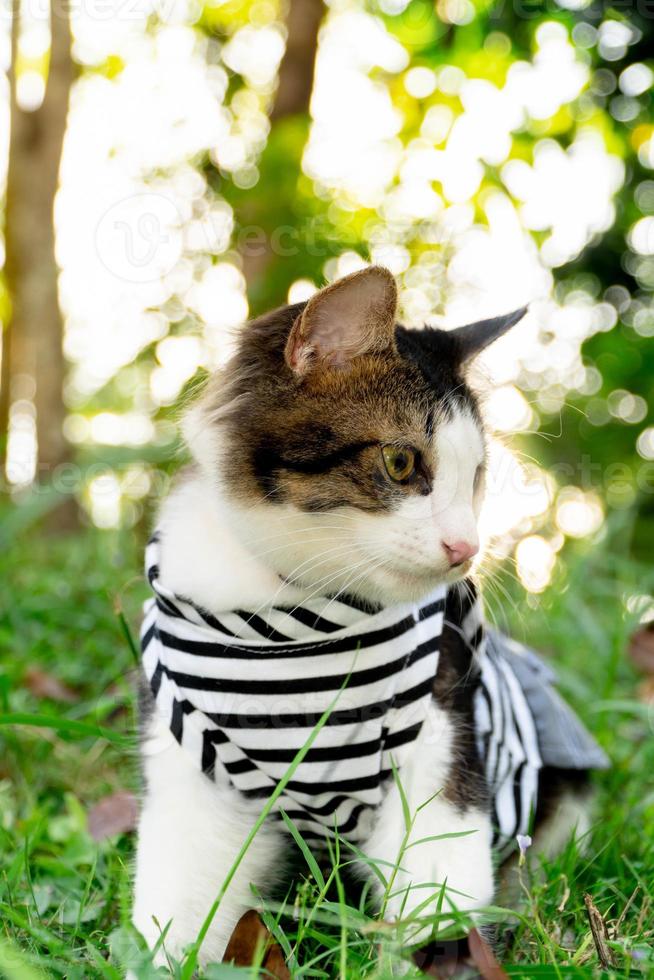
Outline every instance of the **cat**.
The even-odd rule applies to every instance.
[[[481,351],[517,323],[525,310],[452,330],[409,330],[397,324],[397,288],[391,273],[374,265],[319,290],[308,302],[284,307],[245,327],[234,356],[184,418],[184,432],[193,459],[162,506],[148,556],[149,577],[156,595],[145,617],[143,639],[146,683],[142,700],[142,753],[145,787],[138,834],[133,922],[153,947],[167,925],[164,947],[175,956],[194,940],[261,807],[318,724],[323,724],[271,814],[251,842],[205,935],[200,962],[219,961],[238,918],[252,903],[251,883],[262,891],[280,876],[291,844],[279,811],[284,808],[313,847],[338,830],[384,869],[396,862],[406,830],[405,806],[415,817],[384,915],[389,918],[436,911],[435,893],[446,883],[444,910],[475,913],[495,897],[495,853],[511,848],[517,831],[528,832],[539,789],[557,780],[548,752],[562,776],[604,761],[591,742],[568,767],[565,752],[543,751],[543,718],[535,716],[525,691],[548,691],[550,681],[537,662],[504,648],[499,637],[487,636],[473,572],[480,545],[477,524],[486,486],[487,442],[478,399],[467,382],[468,367]],[[565,839],[582,812],[573,806],[558,839]],[[381,899],[381,883],[371,875],[372,893]],[[562,729],[577,723],[563,710]]]

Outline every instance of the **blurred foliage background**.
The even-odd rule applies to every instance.
[[[136,0],[0,0],[0,581],[0,976],[123,977],[129,951],[130,837],[137,807],[134,684],[138,655],[132,635],[147,588],[140,574],[142,549],[154,511],[183,455],[176,421],[205,376],[225,363],[247,318],[311,292],[370,261],[385,264],[399,279],[403,323],[452,326],[530,304],[526,319],[486,353],[477,375],[494,435],[485,528],[494,540],[485,593],[490,616],[554,657],[561,687],[612,757],[613,767],[601,777],[597,828],[583,855],[573,844],[530,885],[529,914],[506,942],[513,976],[599,975],[583,897],[590,892],[609,924],[613,950],[625,972],[654,975],[652,946],[654,623],[654,294],[654,7],[646,0]],[[303,975],[379,976],[388,932],[351,930],[345,955],[341,912],[330,937],[325,908],[301,954]],[[316,898],[304,881],[297,892],[303,908]],[[144,952],[138,977],[154,976]]]
[[[197,0],[99,1],[82,5],[53,4],[52,16],[28,1],[1,20],[0,179],[6,187],[0,313],[3,328],[0,409],[5,534],[46,515],[50,526],[130,527],[149,521],[149,504],[165,490],[168,471],[179,462],[175,420],[190,391],[228,358],[237,332],[248,318],[276,305],[307,298],[319,286],[372,260],[387,265],[399,278],[404,323],[454,325],[531,302],[528,318],[484,359],[489,420],[498,434],[487,522],[502,554],[514,553],[521,582],[532,593],[545,589],[568,542],[596,539],[615,523],[637,558],[648,559],[654,544],[654,421],[651,413],[654,372],[654,128],[652,117],[654,11],[644,3],[577,0],[235,0],[202,3]]]

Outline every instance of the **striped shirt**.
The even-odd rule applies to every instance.
[[[372,828],[375,807],[381,802],[394,766],[401,768],[425,722],[437,673],[447,591],[443,585],[422,602],[373,609],[349,596],[312,598],[295,607],[271,606],[255,610],[236,610],[214,615],[164,587],[159,576],[159,542],[156,534],[146,550],[146,571],[155,596],[146,603],[142,632],[143,665],[158,711],[197,767],[215,782],[228,783],[249,799],[267,799],[327,711],[327,719],[274,805],[277,819],[284,810],[307,840],[334,836],[335,829],[354,843],[364,840]],[[528,833],[537,798],[538,772],[543,764],[536,722],[517,674],[498,643],[486,642],[478,600],[457,628],[473,651],[479,670],[475,706],[476,735],[492,797],[496,847],[506,849],[519,833]]]

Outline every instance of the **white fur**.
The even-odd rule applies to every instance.
[[[220,455],[219,426],[187,425],[186,434],[201,466],[180,482],[163,506],[159,522],[162,532],[160,579],[165,586],[213,611],[256,606],[272,602],[298,602],[314,593],[351,588],[360,595],[389,602],[420,598],[441,581],[452,581],[467,573],[468,567],[450,572],[441,541],[475,538],[479,499],[473,492],[474,476],[484,452],[482,435],[471,416],[458,411],[453,420],[437,427],[435,439],[436,478],[429,497],[413,497],[394,514],[378,516],[347,509],[320,514],[304,514],[285,506],[262,503],[250,507],[224,496],[210,462]],[[193,941],[261,806],[247,803],[227,785],[215,785],[198,771],[161,722],[153,719],[143,748],[146,788],[138,839],[134,921],[151,946],[169,921],[166,948],[176,956]],[[461,909],[475,908],[491,901],[493,888],[488,817],[475,811],[460,812],[441,793],[417,816],[412,839],[474,829],[475,835],[418,845],[405,852],[396,886],[409,891],[405,908],[415,908],[427,894],[415,886],[446,882],[452,899]],[[258,834],[226,895],[202,949],[201,963],[220,958],[237,919],[253,902],[250,884],[265,885],[284,857],[284,846],[276,830],[268,828]],[[451,734],[447,717],[434,706],[401,777],[414,810],[443,787],[451,761]],[[395,861],[405,831],[397,788],[391,786],[366,849],[371,856]],[[403,900],[392,898],[388,913],[398,914]],[[291,578],[297,585],[287,585],[279,575]]]
[[[470,572],[471,562],[451,570],[442,543],[463,540],[478,543],[477,523],[482,495],[474,492],[475,473],[484,460],[484,442],[479,426],[467,411],[455,410],[452,420],[438,424],[430,454],[433,460],[434,476],[432,491],[427,497],[411,494],[395,512],[378,514],[343,507],[323,513],[306,513],[289,506],[263,502],[252,507],[230,499],[228,503],[230,524],[251,555],[257,555],[263,563],[293,582],[305,597],[319,592],[351,589],[366,598],[386,604],[419,599],[443,582],[455,582]],[[220,454],[219,443],[214,441],[214,452]]]
[[[150,722],[142,750],[146,783],[146,793],[139,823],[133,920],[151,948],[155,945],[166,925],[170,923],[164,945],[156,957],[159,964],[166,963],[166,952],[178,958],[186,946],[193,942],[258,814],[259,807],[248,803],[229,786],[216,786],[192,764],[190,757],[179,745],[163,722],[155,716]],[[201,949],[200,962],[220,961],[226,944],[241,914],[256,903],[249,883],[264,889],[279,875],[283,851],[278,830],[266,825],[256,836],[223,899]]]
[[[591,827],[591,810],[592,790],[567,791],[562,794],[552,815],[537,831],[534,838],[534,853],[552,859],[562,850],[572,836],[576,839],[582,852],[585,852]]]
[[[155,716],[150,722],[142,750],[147,790],[139,824],[133,921],[152,948],[170,922],[164,943],[157,955],[157,964],[166,963],[166,953],[178,958],[194,940],[258,813],[258,805],[249,803],[227,785],[215,785],[193,766],[190,757],[177,743],[166,726]],[[386,908],[387,918],[406,918],[429,898],[433,900],[419,913],[422,919],[436,912],[436,893],[446,884],[444,911],[452,907],[468,912],[490,904],[494,888],[490,846],[491,832],[489,816],[475,809],[461,811],[442,792],[451,763],[452,728],[446,714],[434,704],[429,707],[420,736],[399,776],[414,821],[408,843],[413,845],[400,852],[406,829],[401,798],[396,783],[392,784],[376,816],[374,831],[361,849],[389,877],[389,864],[399,863]],[[201,949],[200,964],[219,961],[237,920],[256,903],[251,883],[264,892],[283,870],[285,847],[279,831],[266,825],[253,840],[220,906]],[[424,838],[469,832],[464,836],[414,844]],[[423,924],[411,932],[415,942],[429,926]],[[372,878],[380,902],[384,889]],[[371,873],[365,864],[361,865],[362,874]]]
[[[161,552],[161,576],[166,586],[181,595],[188,596],[208,610],[215,611],[238,608],[255,608],[275,596],[278,602],[298,602],[302,593],[282,582],[272,568],[255,557],[256,552],[246,546],[233,530],[234,522],[225,502],[204,473],[199,473],[192,478],[181,483],[163,504],[158,523],[162,531]],[[270,548],[280,543],[281,537],[275,537]],[[268,533],[274,533],[268,518]],[[268,547],[262,542],[260,551]]]
[[[475,473],[484,460],[484,442],[479,426],[467,412],[456,411],[452,420],[438,425],[434,438],[434,477],[430,496],[410,495],[394,514],[381,516],[362,514],[355,527],[364,551],[374,554],[382,537],[385,551],[393,558],[390,566],[379,570],[376,575],[384,594],[409,599],[416,599],[440,582],[454,582],[469,573],[471,564],[451,570],[442,544],[465,540],[478,547],[479,540],[477,526],[482,495],[474,493]]]
[[[422,905],[417,918],[424,919],[436,913],[438,896],[444,883],[445,889],[442,913],[454,908],[467,913],[491,903],[494,891],[493,869],[491,855],[491,827],[489,815],[474,808],[462,810],[447,799],[443,791],[452,762],[452,727],[447,715],[432,702],[410,759],[403,765],[398,776],[412,819],[407,845],[401,850],[407,828],[400,790],[394,781],[376,816],[375,830],[362,849],[370,859],[386,862],[378,865],[388,880],[392,874],[389,864],[397,864],[398,868],[389,890],[386,917],[406,919]],[[418,941],[431,927],[425,923],[412,928],[412,941]],[[380,900],[384,897],[381,885],[376,878],[374,884]],[[428,838],[463,833],[467,836],[447,836],[440,840],[424,840]],[[440,929],[447,927],[448,919],[440,919]]]

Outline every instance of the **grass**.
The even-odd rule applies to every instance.
[[[132,532],[88,531],[66,541],[48,539],[33,532],[4,536],[0,560],[0,976],[15,980],[49,977],[119,978],[129,963],[139,978],[159,976],[129,923],[133,836],[125,833],[95,844],[87,829],[87,815],[93,804],[119,788],[138,788],[133,682],[136,663],[124,626],[135,632],[146,588],[140,578],[142,540]],[[552,862],[512,872],[523,899],[511,914],[502,914],[503,963],[510,976],[533,977],[591,976],[601,974],[583,902],[587,892],[615,931],[611,943],[617,965],[614,976],[654,976],[654,710],[637,698],[637,680],[624,653],[640,607],[635,597],[654,593],[654,571],[628,559],[628,529],[623,526],[593,547],[569,552],[548,592],[534,600],[512,583],[489,591],[492,613],[505,612],[515,636],[553,653],[563,689],[613,759],[613,769],[598,776],[598,815],[584,855],[572,843]],[[392,927],[371,916],[364,899],[349,892],[346,872],[355,855],[340,841],[326,867],[317,865],[299,839],[300,873],[283,903],[266,908],[265,918],[289,959],[294,977],[384,978],[396,975],[411,924]],[[75,696],[67,703],[35,694],[34,670],[67,684]],[[204,978],[257,977],[259,969],[241,970],[217,964],[205,968]],[[171,969],[179,978],[192,976],[193,955]],[[376,869],[389,880],[389,868]],[[408,976],[419,975],[407,964]]]

